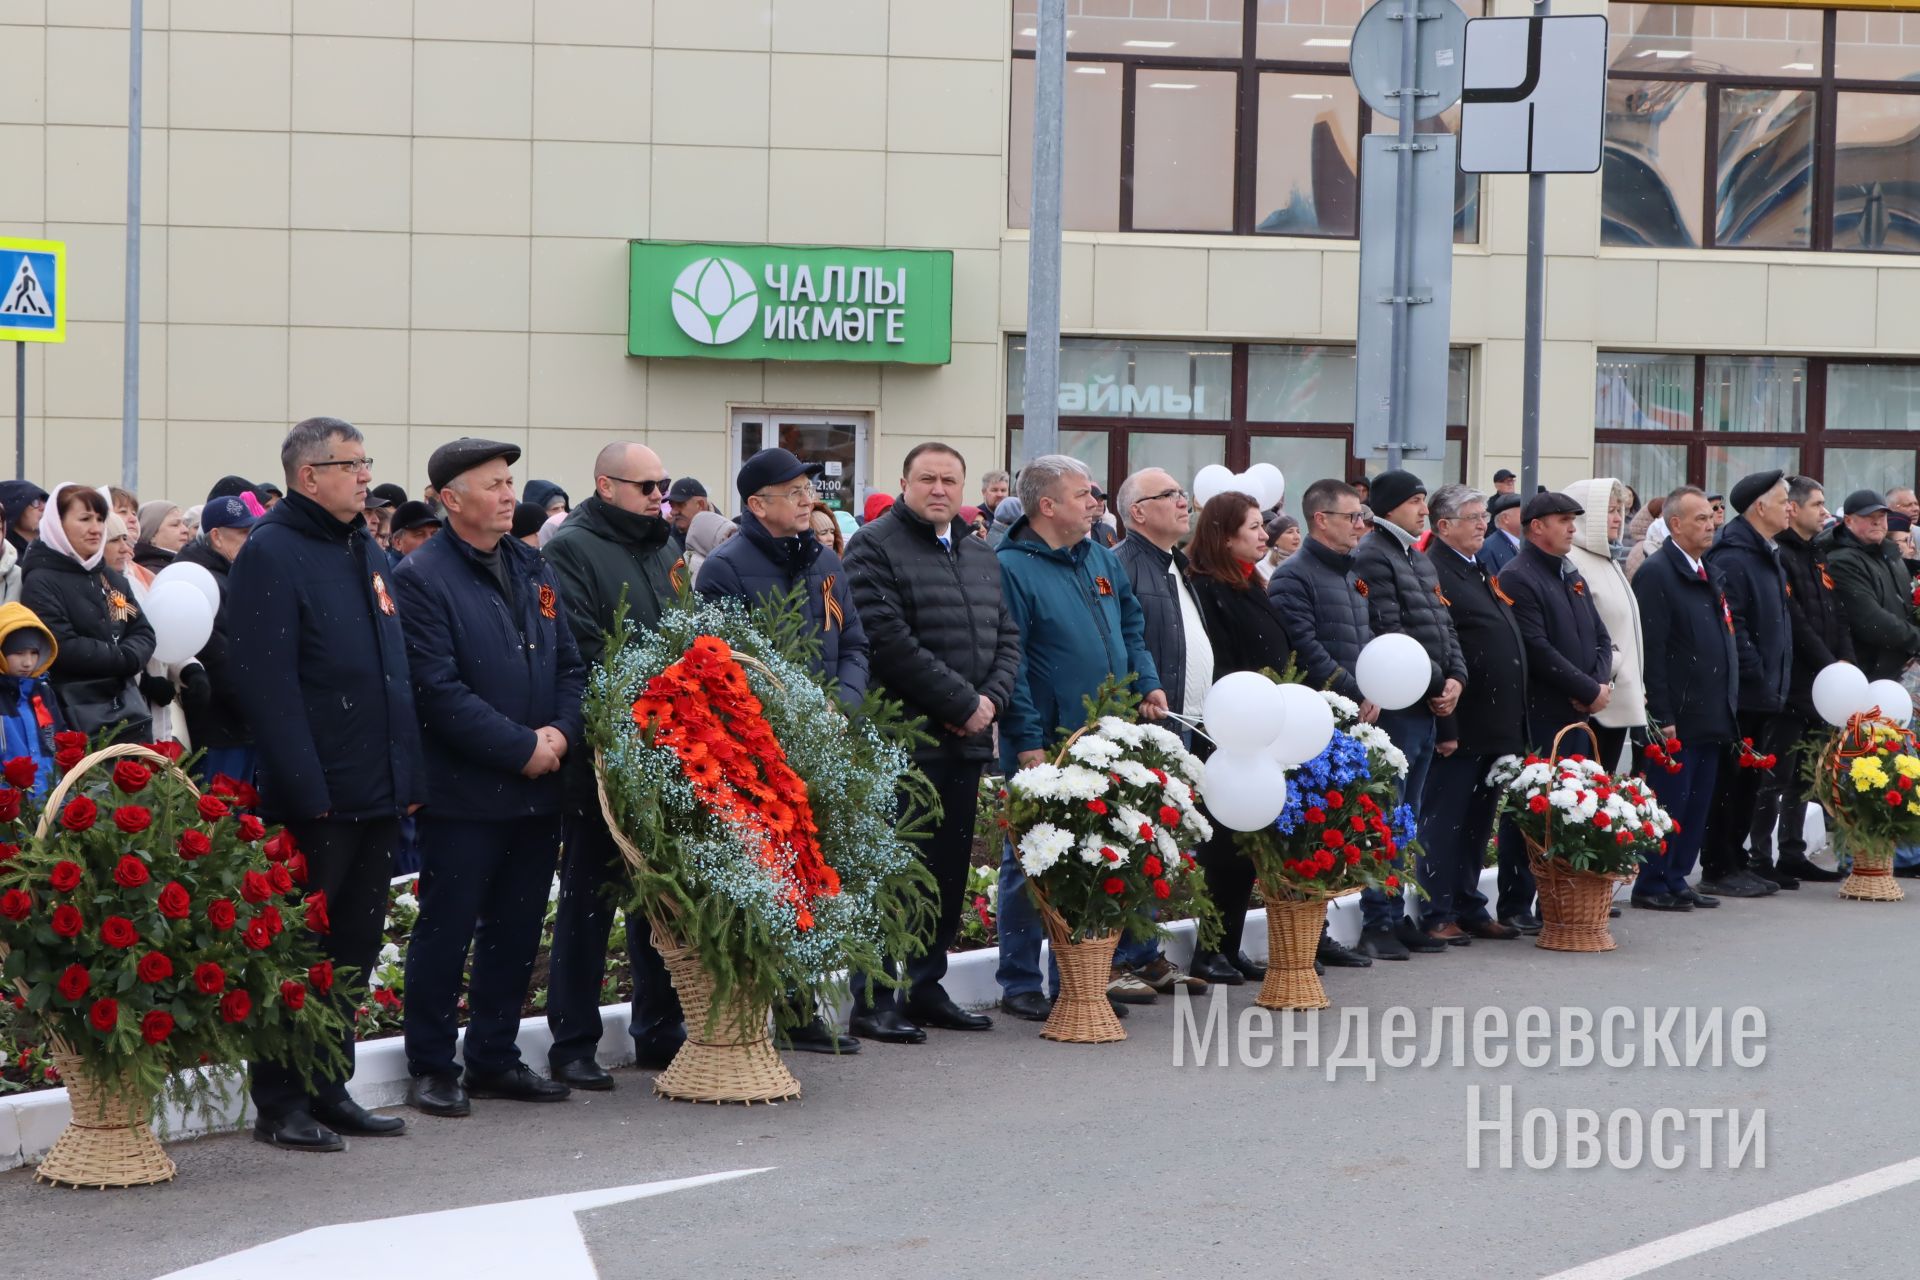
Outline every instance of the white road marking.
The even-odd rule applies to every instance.
[[[1894,1164],[1793,1196],[1551,1275],[1544,1280],[1628,1280],[1672,1263],[1891,1190],[1920,1181],[1920,1157]]]
[[[575,1215],[582,1211],[680,1191],[769,1171],[771,1167],[735,1170],[692,1177],[315,1228],[166,1275],[159,1280],[255,1280],[264,1275],[279,1280],[336,1280],[351,1259],[376,1259],[379,1272],[390,1275],[461,1276],[465,1280],[522,1280],[533,1274],[545,1280],[594,1280],[598,1276]]]

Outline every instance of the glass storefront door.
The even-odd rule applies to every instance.
[[[822,504],[834,510],[858,511],[867,487],[872,414],[860,412],[789,411],[774,409],[736,409],[733,413],[728,489],[731,493],[740,463],[765,447],[785,448],[804,462],[823,464],[823,473],[814,481]]]

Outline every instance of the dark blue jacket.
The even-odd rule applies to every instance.
[[[1538,746],[1548,743],[1560,728],[1588,717],[1573,704],[1590,704],[1612,674],[1612,641],[1587,590],[1584,578],[1561,557],[1551,556],[1529,542],[1492,580],[1498,594],[1511,606],[1525,645],[1528,677],[1528,728]]]
[[[404,638],[394,605],[387,556],[366,530],[364,516],[344,524],[303,495],[289,494],[259,521],[233,566],[226,596],[233,683],[258,749],[263,815],[270,821],[391,818],[428,799]]]
[[[788,538],[776,538],[749,512],[739,517],[740,534],[721,544],[701,565],[695,589],[702,597],[743,599],[750,608],[765,598],[782,596],[799,583],[805,582],[805,609],[819,634],[821,646],[815,673],[838,682],[838,696],[846,706],[856,706],[863,700],[868,684],[868,644],[853,597],[849,580],[837,552],[821,545],[810,531]]]
[[[1708,579],[1702,581],[1670,539],[1645,560],[1631,582],[1640,605],[1645,646],[1645,678],[1648,724],[1661,727],[1673,726],[1685,746],[1731,743],[1739,737],[1737,715],[1741,671],[1732,616],[1717,568],[1708,566]]]
[[[1740,678],[1739,707],[1745,711],[1776,712],[1784,709],[1790,688],[1793,653],[1793,625],[1788,605],[1788,581],[1775,543],[1761,536],[1743,516],[1727,522],[1704,558],[1710,572],[1720,573],[1733,619]]]
[[[1021,636],[1021,662],[1000,730],[1001,764],[1010,774],[1023,751],[1053,748],[1060,731],[1076,729],[1086,721],[1084,700],[1110,676],[1138,675],[1131,689],[1141,696],[1162,688],[1162,680],[1146,645],[1144,615],[1129,578],[1115,553],[1087,538],[1060,550],[1050,547],[1021,516],[997,551],[1007,609]]]
[[[557,577],[538,552],[507,536],[496,545],[511,589],[507,593],[473,548],[448,527],[404,559],[394,578],[423,739],[432,816],[465,820],[506,819],[559,814],[565,797],[560,770],[530,780],[520,773],[537,748],[536,729],[552,726],[566,736],[569,754],[584,751],[582,700],[585,670],[559,594]]]
[[[1358,703],[1363,699],[1353,673],[1360,651],[1373,637],[1367,598],[1360,592],[1352,556],[1337,552],[1310,537],[1273,574],[1266,589],[1278,611],[1297,660],[1311,688],[1329,689]]]
[[[1481,550],[1476,559],[1485,565],[1489,574],[1497,575],[1516,557],[1520,549],[1503,531],[1490,525]]]
[[[60,776],[53,759],[53,735],[66,728],[57,698],[45,676],[0,676],[0,734],[5,739],[0,745],[0,761],[23,757],[33,760],[40,767],[31,794],[44,795]]]

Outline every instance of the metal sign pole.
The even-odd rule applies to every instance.
[[[1391,363],[1392,377],[1388,419],[1387,468],[1400,469],[1403,449],[1407,441],[1408,333],[1410,319],[1412,247],[1414,236],[1414,171],[1415,127],[1418,102],[1419,0],[1401,0],[1401,69],[1397,119],[1396,166],[1398,179],[1393,261]]]
[[[142,217],[141,200],[142,162],[143,0],[130,0],[130,41],[127,206],[125,261],[125,299],[123,319],[123,370],[122,487],[138,493],[139,453],[140,258]]]
[[[1040,0],[1036,43],[1026,355],[1023,395],[1023,443],[1021,463],[1058,451],[1058,429],[1064,97],[1066,38],[1065,0]]]
[[[26,393],[26,342],[16,341],[15,377],[16,443],[16,479],[26,480],[26,430],[25,425]]]
[[[1525,285],[1521,438],[1520,494],[1530,496],[1538,485],[1539,455],[1539,428],[1544,300],[1544,243],[1546,208],[1545,173],[1531,172],[1528,177],[1528,210]],[[1535,11],[1538,17],[1549,16],[1552,0],[1536,0]]]

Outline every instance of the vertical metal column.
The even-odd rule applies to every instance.
[[[1065,54],[1065,0],[1040,0],[1036,42],[1026,354],[1023,394],[1024,435],[1021,462],[1059,451],[1058,415]]]
[[[1402,37],[1397,120],[1398,132],[1396,149],[1397,205],[1395,222],[1391,344],[1392,381],[1389,396],[1387,468],[1400,469],[1407,439],[1409,370],[1408,361],[1412,252],[1415,169],[1414,165],[1415,125],[1419,101],[1417,85],[1420,19],[1418,0],[1401,0]]]
[[[139,455],[139,395],[141,228],[143,48],[144,0],[130,0],[130,46],[127,211],[125,258],[125,306],[123,318],[123,366],[122,487],[138,493]]]
[[[16,349],[15,368],[16,389],[15,399],[16,421],[16,479],[26,479],[26,437],[25,418],[26,396],[26,343],[18,340],[15,344]]]
[[[1532,495],[1539,481],[1539,429],[1544,301],[1544,243],[1546,208],[1545,174],[1532,172],[1528,177],[1527,257],[1526,261],[1521,426],[1521,456],[1519,492],[1524,498]],[[1535,16],[1547,17],[1551,9],[1550,0],[1536,0]]]

